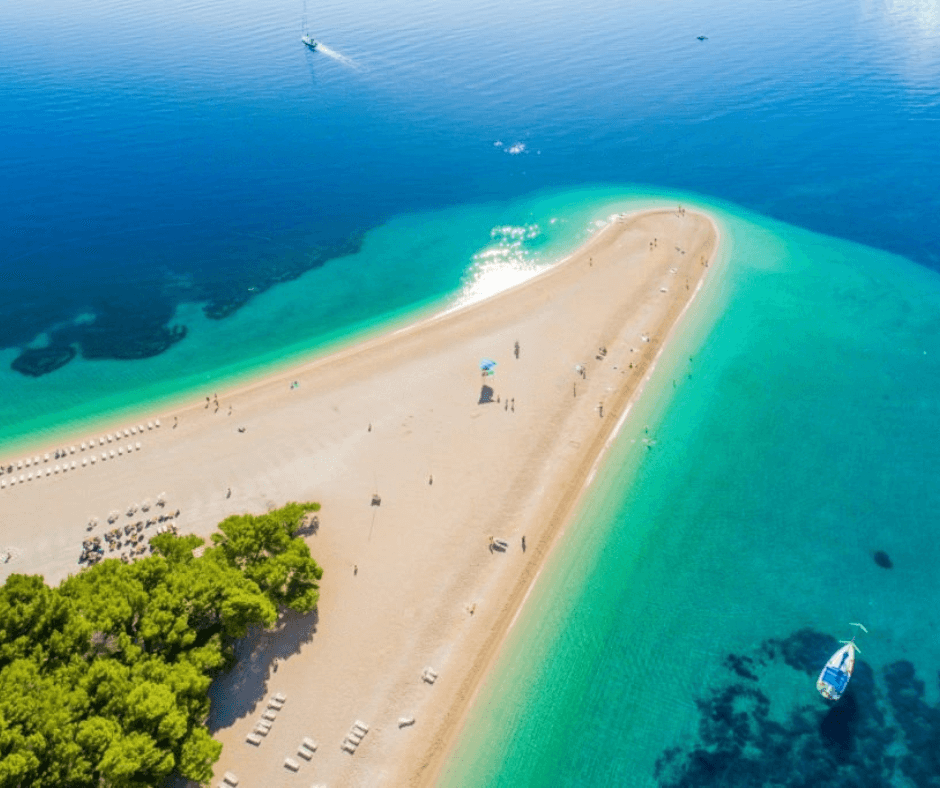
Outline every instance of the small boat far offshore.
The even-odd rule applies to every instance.
[[[816,688],[826,699],[836,701],[842,696],[848,684],[854,669],[856,651],[859,650],[855,643],[855,635],[850,641],[841,641],[844,645],[831,656],[823,668],[816,682]],[[859,628],[867,633],[867,629],[862,624],[854,623],[850,625]]]
[[[302,35],[301,40],[305,46],[307,46],[311,50],[317,50],[318,42],[306,33]]]

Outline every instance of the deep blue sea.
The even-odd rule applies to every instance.
[[[0,9],[0,452],[119,412],[211,390],[453,301],[504,286],[574,249],[613,208],[645,201],[681,201],[714,212],[726,233],[726,268],[688,352],[663,362],[657,403],[633,418],[579,519],[579,541],[561,552],[482,695],[446,778],[453,785],[940,785],[940,592],[935,576],[940,389],[940,2],[936,0],[656,3],[417,0],[411,3],[280,0],[129,2],[122,0],[3,0]],[[873,628],[851,704],[827,710],[813,696],[811,675],[821,655],[859,618]],[[662,434],[661,451],[631,452],[645,425]],[[321,49],[310,53],[299,41],[305,15]],[[874,564],[878,549],[892,556],[892,569]]]

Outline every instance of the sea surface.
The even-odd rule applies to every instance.
[[[508,286],[568,254],[615,211],[676,202],[713,212],[723,229],[725,261],[616,446],[550,564],[481,695],[443,778],[448,785],[940,785],[938,505],[940,368],[940,4],[935,0],[828,0],[786,3],[459,2],[455,0],[335,3],[274,0],[131,2],[124,0],[4,0],[0,13],[0,456],[127,411],[198,397],[407,320]],[[852,691],[832,709],[815,696],[813,673],[857,620],[869,626]],[[298,41],[305,22],[322,47],[311,53]]]

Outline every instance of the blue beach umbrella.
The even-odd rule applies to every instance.
[[[490,375],[494,374],[494,369],[498,362],[488,358],[483,358],[480,363],[480,368],[486,375]]]

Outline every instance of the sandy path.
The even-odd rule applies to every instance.
[[[325,570],[319,611],[246,644],[240,666],[218,688],[213,719],[225,750],[216,772],[233,771],[244,786],[395,785],[432,783],[477,686],[617,421],[639,389],[656,355],[699,284],[718,242],[712,221],[700,214],[655,211],[616,221],[561,265],[512,290],[219,397],[160,416],[162,425],[122,441],[142,444],[141,450],[81,468],[90,451],[76,451],[79,469],[0,489],[0,546],[18,547],[19,557],[0,569],[0,581],[12,571],[42,572],[51,583],[74,570],[88,515],[100,517],[166,491],[167,510],[180,509],[180,529],[206,535],[228,513],[263,510],[292,499],[321,501],[320,529],[307,540]],[[288,700],[258,748],[244,741],[270,695],[280,690]],[[352,756],[339,747],[356,719],[370,728]],[[296,756],[297,746],[306,735],[320,743],[310,762]],[[499,361],[495,377],[483,379],[477,365],[484,356]],[[488,550],[491,534],[509,541],[506,553]],[[420,679],[427,665],[440,674],[433,686]],[[296,774],[283,767],[288,755],[301,764]],[[491,386],[493,402],[480,402],[483,385]],[[399,728],[398,717],[415,717],[415,725]]]

